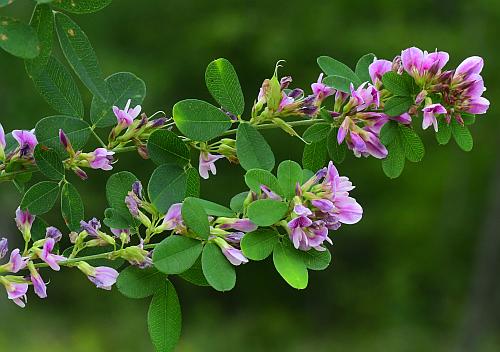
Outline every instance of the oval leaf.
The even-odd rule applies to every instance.
[[[331,129],[331,124],[329,123],[315,123],[315,124],[311,126],[304,132],[302,136],[305,141],[308,142],[318,142],[324,140],[327,136],[329,132]]]
[[[376,57],[372,52],[361,57],[358,61],[356,65],[355,72],[356,74],[362,82],[371,82],[371,78],[369,74],[369,67],[373,62]]]
[[[323,167],[326,163],[327,157],[327,145],[325,139],[323,141],[312,143],[304,147],[303,155],[302,160],[303,167],[310,170],[318,170]]]
[[[157,270],[153,267],[142,269],[136,266],[130,266],[120,272],[116,284],[120,293],[129,298],[138,299],[149,297],[157,292],[161,291],[166,279],[165,275]]]
[[[90,135],[90,127],[87,122],[74,117],[59,115],[52,116],[41,119],[35,126],[35,133],[39,143],[55,150],[61,155],[65,155],[67,154],[64,148],[59,141],[59,129],[63,129],[65,133],[71,142],[75,150],[81,150],[86,144]]]
[[[168,130],[157,130],[151,134],[147,144],[149,155],[152,161],[159,165],[169,163],[174,163],[183,166],[190,162],[190,150],[182,140],[174,133]]]
[[[284,218],[288,210],[288,205],[285,203],[270,199],[262,199],[253,202],[249,205],[247,214],[251,221],[257,225],[262,226],[270,226],[275,224]]]
[[[224,112],[212,105],[204,101],[193,99],[188,99],[176,103],[173,108],[173,117],[177,127],[187,137],[196,141],[207,141],[219,136],[231,127],[231,120]]]
[[[177,235],[171,235],[158,244],[154,250],[153,255],[153,263],[157,269],[166,274],[179,274],[189,269],[196,261],[200,255],[203,247],[202,242],[191,238]]]
[[[237,131],[236,142],[237,155],[241,165],[245,170],[256,169],[262,169],[270,171],[274,168],[275,160],[274,155],[268,143],[256,128],[247,123],[240,123]]]
[[[34,155],[37,166],[42,173],[50,179],[55,180],[61,180],[64,176],[64,167],[62,161],[57,152],[52,149],[43,146],[39,144],[35,148]]]
[[[280,243],[279,242],[274,246],[273,257],[273,262],[278,272],[289,285],[297,289],[303,289],[307,287],[308,281],[308,273],[307,268],[302,258],[301,252],[291,246],[290,242]]]
[[[185,171],[180,166],[173,164],[165,164],[158,167],[151,176],[148,186],[148,192],[150,200],[161,213],[166,213],[169,208],[172,204],[182,202],[185,196],[187,188],[187,176]]]
[[[0,16],[0,48],[13,55],[25,59],[32,59],[38,56],[40,51],[38,37],[36,31],[30,26],[16,19]]]
[[[189,230],[193,231],[195,234],[204,239],[208,239],[210,232],[210,226],[208,220],[208,216],[205,211],[203,207],[192,197],[187,197],[183,202],[181,211],[183,220]]]
[[[268,187],[272,191],[280,195],[282,194],[282,190],[279,183],[277,178],[270,172],[266,170],[258,169],[252,169],[247,171],[245,175],[245,181],[249,188],[253,191],[259,194],[261,193],[261,186],[264,185]]]
[[[80,228],[80,221],[84,219],[84,205],[79,193],[77,189],[70,183],[66,183],[62,188],[61,195],[61,210],[64,221],[68,228],[72,231],[78,231]]]
[[[22,210],[27,210],[34,215],[40,215],[45,213],[51,210],[55,203],[57,199],[59,192],[59,187],[58,183],[50,181],[43,181],[39,183],[34,185],[29,189],[28,189],[23,198],[20,206]]]
[[[54,7],[71,13],[78,14],[84,14],[93,13],[101,10],[111,4],[112,0],[77,0],[79,1],[71,0],[57,0],[52,3]]]
[[[348,66],[344,64],[339,61],[327,56],[320,56],[317,60],[318,64],[325,74],[329,76],[338,76],[346,79],[349,83],[352,82],[356,88],[362,83],[358,77]]]
[[[35,8],[30,21],[30,26],[36,31],[39,42],[40,52],[38,56],[31,60],[26,60],[25,64],[28,74],[32,79],[42,71],[48,63],[51,56],[53,43],[54,21],[53,13],[49,5],[38,4]]]
[[[219,291],[229,291],[235,286],[236,280],[236,273],[234,268],[227,259],[216,244],[212,243],[207,243],[203,249],[202,258],[202,270],[209,284],[215,289]]]
[[[275,246],[279,239],[279,234],[275,230],[271,229],[261,229],[245,234],[241,241],[241,248],[245,256],[250,259],[258,261],[266,258],[272,253]]]
[[[291,160],[287,160],[280,163],[278,167],[277,173],[277,177],[282,190],[284,196],[289,199],[293,198],[295,195],[295,191],[297,183],[301,183],[302,179],[302,170],[301,166],[297,163]]]
[[[238,116],[242,114],[244,110],[244,98],[238,77],[234,68],[230,62],[224,58],[220,58],[211,62],[206,69],[205,78],[206,84],[209,91],[214,98],[225,110],[229,111]]]

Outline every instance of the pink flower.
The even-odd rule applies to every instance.
[[[17,226],[19,230],[23,235],[24,240],[29,240],[31,237],[31,229],[34,221],[36,217],[33,215],[27,210],[23,211],[19,206],[16,210],[16,214],[15,221]]]
[[[412,76],[417,77],[421,77],[428,73],[435,74],[439,73],[449,60],[449,54],[445,52],[437,51],[430,53],[427,52],[415,47],[412,47],[402,51],[401,56],[402,65],[405,71]]]
[[[164,218],[161,226],[160,227],[160,231],[171,230],[175,230],[176,233],[181,233],[185,230],[185,226],[183,221],[181,212],[182,208],[182,203],[176,203],[171,205]]]
[[[34,130],[29,131],[25,130],[13,130],[12,135],[19,145],[20,149],[20,153],[21,157],[26,156],[32,156],[34,149],[38,143],[37,139],[34,133]]]
[[[105,148],[97,148],[95,151],[89,154],[89,163],[91,168],[96,169],[101,169],[107,171],[112,170],[113,155],[116,153],[112,151],[109,151]]]
[[[46,288],[46,284],[43,279],[40,275],[38,271],[34,268],[31,272],[30,278],[33,285],[34,291],[37,295],[37,296],[41,298],[45,298],[47,297]]]
[[[15,304],[24,309],[27,299],[26,294],[28,290],[28,283],[20,283],[10,282],[6,280],[2,280],[8,295],[8,299],[12,300]]]
[[[21,256],[20,251],[19,249],[14,249],[11,253],[9,262],[5,265],[5,269],[12,273],[16,273],[25,268],[29,259],[29,258]]]
[[[471,75],[479,74],[482,70],[484,65],[484,61],[481,57],[477,56],[473,56],[468,58],[467,58],[459,65],[455,71],[454,75],[454,79],[459,77],[463,77],[463,79],[467,79]]]
[[[224,158],[224,156],[222,155],[214,155],[208,152],[206,152],[202,151],[201,153],[200,151],[199,166],[199,172],[200,176],[204,179],[208,179],[209,177],[209,171],[214,175],[216,175],[216,169],[215,162],[220,159]]]
[[[5,238],[1,238],[0,241],[0,259],[4,258],[8,251],[8,240]]]
[[[369,74],[374,85],[382,81],[382,77],[387,72],[391,71],[392,67],[392,62],[391,62],[387,60],[378,59],[380,60],[374,59],[373,63],[369,65]]]
[[[237,266],[248,262],[248,259],[243,255],[242,251],[230,245],[223,239],[219,237],[217,237],[212,240],[221,248],[223,254],[232,265]]]
[[[0,148],[1,150],[5,149],[6,145],[5,133],[3,127],[1,123],[0,124]]]
[[[119,274],[115,269],[107,267],[102,266],[100,267],[95,267],[92,273],[88,275],[88,279],[95,284],[97,288],[100,288],[106,290],[111,290],[112,286],[115,284]]]
[[[250,232],[255,231],[258,227],[250,220],[246,218],[240,219],[228,219],[224,218],[223,222],[220,226],[221,229],[233,229],[239,231],[246,232]]]
[[[44,243],[43,246],[42,251],[38,250],[38,254],[39,258],[48,264],[53,270],[58,271],[60,270],[60,267],[58,263],[59,262],[67,259],[64,256],[58,255],[51,253],[54,248],[55,244],[55,240],[52,238],[47,238]]]
[[[316,101],[321,102],[328,97],[334,94],[336,90],[332,88],[323,83],[323,73],[321,73],[318,78],[317,82],[312,84],[311,88],[315,97],[316,97]]]
[[[132,110],[130,107],[131,101],[131,99],[129,99],[124,109],[122,110],[117,107],[118,106],[113,106],[113,111],[117,119],[118,125],[122,127],[126,127],[130,126],[135,118],[140,114],[141,110],[141,106],[139,105],[135,106]]]
[[[432,104],[427,106],[422,109],[423,113],[423,116],[422,127],[425,131],[429,126],[433,125],[436,132],[438,131],[438,125],[436,117],[436,115],[442,114],[446,114],[447,112],[445,108],[440,104]]]
[[[489,100],[483,97],[475,97],[467,101],[466,106],[466,111],[472,114],[482,114],[486,113],[489,108],[490,103]]]

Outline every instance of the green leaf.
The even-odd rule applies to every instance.
[[[161,291],[166,279],[165,275],[157,270],[153,267],[142,269],[136,266],[130,266],[120,272],[116,284],[120,293],[129,298],[138,299],[149,297],[159,291]]]
[[[326,56],[320,56],[317,60],[318,64],[325,74],[329,76],[338,76],[346,78],[348,81],[353,83],[356,88],[363,83],[356,74],[346,65],[330,57]]]
[[[252,169],[247,171],[245,175],[245,181],[249,188],[256,193],[260,195],[261,191],[260,185],[264,185],[268,187],[273,191],[278,194],[282,194],[282,190],[279,183],[277,178],[273,174],[266,170],[258,169]]]
[[[252,202],[249,206],[248,209],[248,216],[252,222],[259,226],[269,226],[273,225],[278,222],[284,218],[288,210],[288,206],[286,203],[270,199],[263,199]]]
[[[243,211],[244,206],[244,202],[248,195],[248,192],[242,192],[238,194],[234,196],[233,196],[230,202],[230,208],[237,213],[242,213]]]
[[[67,153],[59,140],[59,129],[63,130],[70,141],[75,150],[81,150],[86,144],[90,135],[90,127],[87,122],[74,117],[59,115],[52,116],[41,119],[35,126],[35,133],[39,143],[47,147],[56,150],[61,155],[66,155]]]
[[[128,212],[124,214],[121,212],[115,209],[111,208],[107,208],[105,211],[105,219],[103,220],[104,224],[110,228],[117,229],[125,229],[129,228],[131,222],[130,219],[130,215]]]
[[[153,344],[157,352],[169,352],[174,350],[180,337],[181,329],[181,310],[177,294],[174,287],[170,281],[167,280],[154,295],[148,311],[148,329]]]
[[[405,162],[405,153],[404,149],[401,145],[399,138],[390,143],[387,147],[388,151],[388,156],[382,160],[382,167],[385,174],[390,178],[396,178],[400,176],[404,168]]]
[[[38,4],[35,8],[30,21],[30,26],[36,31],[39,42],[40,50],[39,55],[35,58],[30,60],[26,60],[25,64],[28,74],[32,79],[42,71],[48,63],[51,56],[53,43],[54,21],[54,17],[49,5],[42,5]]]
[[[451,126],[452,134],[458,146],[463,150],[467,152],[473,150],[473,138],[469,130],[466,126],[459,123],[454,119],[451,120]]]
[[[258,261],[266,258],[272,253],[275,246],[279,239],[279,234],[275,230],[271,229],[258,229],[258,230],[245,234],[241,241],[241,248],[245,256],[250,259]]]
[[[328,250],[322,251],[318,251],[314,249],[310,249],[309,251],[301,251],[303,261],[307,268],[313,270],[322,270],[326,269],[329,265],[331,261],[331,254]]]
[[[187,99],[176,103],[173,108],[173,117],[177,127],[185,136],[196,141],[206,141],[218,137],[231,127],[231,119],[223,111],[208,103],[200,100],[192,99]]]
[[[447,145],[451,138],[452,132],[451,126],[443,119],[438,119],[438,130],[435,135],[437,140],[440,145]]]
[[[200,193],[200,177],[198,172],[199,171],[192,167],[189,167],[186,171],[187,182],[186,187],[185,197],[199,197]]]
[[[268,143],[256,128],[247,123],[240,123],[236,135],[236,147],[237,155],[241,165],[245,170],[256,169],[273,170],[275,163],[274,155]]]
[[[424,156],[425,152],[425,148],[423,143],[421,139],[417,133],[411,128],[403,126],[399,127],[401,141],[404,149],[405,155],[408,160],[412,162],[418,162],[422,160]]]
[[[46,213],[51,210],[55,203],[57,199],[59,192],[59,187],[58,183],[50,181],[43,181],[32,186],[25,194],[22,200],[20,206],[22,210],[27,210],[34,215],[40,215]]]
[[[318,142],[322,141],[327,138],[327,136],[331,129],[331,124],[329,123],[316,123],[311,126],[303,133],[302,138],[307,142]]]
[[[166,274],[180,274],[187,270],[196,262],[202,251],[203,246],[202,242],[194,239],[178,235],[171,235],[163,240],[163,241],[155,247],[153,254],[153,263],[158,270]]]
[[[137,181],[137,177],[133,174],[127,171],[121,171],[110,176],[106,184],[106,197],[109,205],[120,213],[122,217],[126,218],[129,225],[133,224],[133,219],[125,203],[125,199],[129,191],[131,191],[133,183]]]
[[[13,3],[16,0],[0,0],[0,8],[3,7],[7,6]]]
[[[55,18],[56,28],[60,44],[63,52],[70,65],[81,80],[92,93],[94,95],[105,101],[109,95],[109,90],[104,78],[94,51],[86,35],[77,24],[72,21],[69,17],[61,13],[56,13]]]
[[[225,217],[235,217],[235,213],[230,209],[226,207],[210,201],[198,198],[191,198],[191,202],[195,203],[199,205],[203,208],[207,215]]]
[[[350,93],[350,88],[351,80],[347,79],[347,78],[335,75],[331,76],[328,76],[323,79],[323,83],[342,92],[346,93]]]
[[[210,232],[210,227],[207,214],[202,206],[192,197],[188,197],[183,201],[182,208],[182,217],[187,228],[203,239],[208,239]]]
[[[220,249],[216,244],[209,242],[204,247],[201,260],[203,273],[209,284],[218,291],[229,291],[235,286],[236,280],[236,273],[233,265],[229,262]]]
[[[68,228],[72,231],[78,231],[80,228],[80,221],[84,219],[84,205],[79,193],[77,189],[73,185],[69,183],[65,183],[62,188],[61,195],[61,211],[64,221]]]
[[[327,157],[327,144],[325,140],[313,143],[312,143],[304,147],[303,155],[302,160],[302,164],[304,168],[312,170],[318,170],[323,167],[326,163]]]
[[[356,65],[355,72],[356,74],[362,82],[371,82],[371,78],[369,74],[369,66],[374,62],[375,56],[372,52],[361,57],[358,61]]]
[[[44,147],[43,145],[38,144],[35,148],[34,155],[37,166],[44,175],[50,179],[55,180],[60,180],[64,178],[65,171],[63,166],[62,161],[57,152],[52,149]]]
[[[63,65],[54,57],[50,57],[47,64],[39,71],[37,75],[32,77],[33,82],[38,92],[53,109],[63,114],[83,118],[84,114],[84,108],[81,96],[77,86],[73,78],[67,68]]]
[[[237,74],[233,66],[227,59],[220,58],[211,62],[206,69],[205,78],[206,84],[209,91],[216,101],[225,109],[239,116],[244,112],[244,97]]]
[[[278,167],[277,174],[278,181],[281,187],[282,193],[287,199],[292,199],[295,195],[295,190],[297,183],[301,183],[302,179],[302,170],[301,166],[297,163],[291,160],[287,160],[280,163]]]
[[[101,10],[111,4],[112,0],[57,0],[52,3],[54,7],[59,9],[65,11],[76,14],[84,14],[93,13]]]
[[[0,48],[13,55],[25,59],[32,59],[38,56],[40,51],[39,42],[36,31],[30,26],[16,19],[3,16],[0,16]]]
[[[398,139],[399,131],[399,124],[395,121],[388,121],[382,128],[380,132],[380,139],[382,143],[386,146],[387,146],[393,142],[397,137]]]
[[[182,140],[174,133],[168,130],[157,130],[151,134],[147,144],[149,155],[152,161],[159,165],[167,163],[174,163],[183,166],[190,162],[190,150]]]
[[[387,115],[392,116],[399,116],[404,113],[408,111],[413,104],[414,100],[410,97],[394,96],[385,102],[384,111]]]
[[[475,115],[464,113],[462,113],[461,116],[463,120],[465,125],[467,126],[472,125],[475,123]]]
[[[182,202],[185,196],[187,188],[187,174],[180,166],[173,164],[163,164],[156,169],[151,176],[148,187],[149,198],[159,212],[166,213],[172,204]]]
[[[282,243],[276,243],[273,253],[273,262],[278,272],[289,285],[297,289],[303,289],[307,287],[308,281],[308,273],[306,265],[304,262],[300,251],[292,247],[289,241]]]
[[[193,266],[184,272],[178,275],[181,277],[181,278],[195,285],[200,286],[210,286],[203,273],[201,261],[201,257],[199,257],[193,265]]]
[[[37,241],[45,238],[46,236],[46,230],[49,225],[47,222],[40,217],[36,217],[32,225],[31,232],[31,238],[33,241]]]
[[[122,109],[126,106],[128,99],[131,99],[131,106],[141,105],[146,95],[146,86],[143,80],[142,80],[135,75],[129,72],[120,72],[111,75],[105,79],[109,92],[107,99],[103,99],[96,95],[93,97],[90,110],[90,115],[92,123],[96,126],[101,128],[115,125],[117,121],[116,117],[113,112],[112,107],[116,106]]]
[[[407,80],[401,75],[393,71],[389,71],[382,76],[382,81],[384,88],[390,91],[393,95],[403,97],[409,97],[412,93],[412,87],[409,81]]]
[[[345,159],[347,147],[346,148],[346,143],[338,144],[337,136],[338,134],[338,128],[334,128],[330,130],[327,139],[327,148],[328,154],[332,160],[338,163],[342,163]]]
[[[278,110],[282,97],[281,86],[276,74],[276,72],[269,81],[268,80],[269,86],[267,90],[266,97],[267,105],[270,110],[274,112]]]

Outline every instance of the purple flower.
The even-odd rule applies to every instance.
[[[391,71],[392,67],[392,62],[388,61],[389,60],[378,59],[374,59],[373,63],[369,65],[369,74],[374,85],[382,81],[382,77],[387,72]]]
[[[354,86],[351,82],[350,87],[351,97],[350,104],[357,109],[355,111],[360,111],[364,110],[373,105],[376,108],[378,108],[380,104],[380,94],[376,88],[376,87],[372,85],[367,82],[365,82],[356,89],[354,89]]]
[[[28,239],[31,237],[30,233],[32,225],[35,219],[35,215],[30,214],[29,210],[23,211],[19,206],[16,211],[16,214],[15,221],[18,228],[23,234],[24,237]]]
[[[199,166],[199,172],[200,176],[204,179],[208,179],[209,177],[209,171],[214,175],[216,175],[216,169],[215,162],[220,159],[224,158],[224,156],[222,155],[214,155],[208,152],[206,152],[202,151],[201,153],[200,151]]]
[[[13,130],[12,135],[19,145],[20,149],[20,153],[21,157],[28,156],[32,156],[34,149],[38,143],[37,139],[34,133],[34,130],[29,131],[25,130]]]
[[[130,107],[131,101],[131,99],[129,99],[126,104],[125,108],[122,110],[117,107],[118,106],[113,106],[113,111],[117,119],[118,125],[122,127],[126,127],[130,126],[135,118],[140,114],[141,110],[141,106],[139,105],[135,106],[132,110]]]
[[[318,78],[317,82],[312,84],[311,88],[315,97],[316,97],[316,101],[321,102],[326,98],[334,94],[336,90],[332,88],[323,83],[323,73],[321,73]]]
[[[432,104],[427,106],[422,109],[423,113],[423,116],[422,127],[425,131],[429,126],[433,125],[436,132],[438,131],[438,125],[437,120],[435,115],[443,114],[447,113],[446,109],[440,104]]]
[[[484,65],[484,60],[480,57],[474,56],[465,59],[456,69],[454,75],[454,79],[461,77],[466,80],[470,75],[475,75],[480,74],[482,70]]]
[[[34,291],[40,298],[45,298],[47,297],[46,288],[46,284],[43,279],[40,275],[38,271],[34,268],[31,272],[30,278],[33,285]]]
[[[357,157],[371,155],[377,158],[382,159],[386,157],[388,153],[387,149],[380,141],[378,133],[369,127],[360,128],[347,116],[339,128],[337,135],[338,144],[341,144],[346,138],[348,147],[352,150]]]
[[[249,232],[255,231],[258,227],[250,220],[246,218],[242,218],[244,219],[224,219],[224,224],[223,222],[220,226],[221,229],[233,229],[238,231]]]
[[[53,238],[55,242],[56,242],[60,241],[62,237],[62,232],[61,234],[60,230],[55,227],[50,227],[46,228],[46,238]]]
[[[112,286],[116,283],[117,278],[119,274],[115,269],[109,267],[101,266],[99,267],[95,267],[93,271],[88,275],[88,279],[93,283],[99,288],[107,290],[111,290]]]
[[[8,252],[8,240],[5,238],[1,238],[0,241],[0,259],[4,258],[5,256]]]
[[[93,152],[89,154],[89,163],[91,168],[96,169],[101,169],[107,171],[112,170],[113,155],[116,153],[112,151],[109,151],[105,148],[98,148]]]
[[[47,238],[44,243],[43,247],[41,251],[39,250],[38,254],[39,258],[48,264],[53,270],[58,271],[60,270],[60,265],[57,263],[66,259],[64,256],[58,255],[51,253],[54,248],[55,244],[55,240],[52,238]]]
[[[143,189],[142,183],[139,181],[135,181],[132,185],[132,190],[135,195],[140,199],[144,198],[143,197],[142,193]]]
[[[212,240],[221,248],[223,254],[232,265],[237,266],[248,262],[248,259],[243,255],[242,251],[236,248],[235,248],[229,244],[223,239],[219,237],[217,237]]]
[[[261,185],[260,188],[263,193],[262,198],[265,199],[271,199],[280,201],[282,200],[281,196],[280,196],[274,192],[268,187],[264,185]]]
[[[139,217],[139,208],[141,204],[140,200],[134,192],[129,192],[127,196],[125,198],[125,203],[128,209],[132,216],[136,218]]]
[[[483,97],[476,97],[467,101],[466,106],[466,111],[472,114],[482,114],[486,113],[489,108],[490,103],[489,100]]]
[[[401,56],[402,64],[405,71],[409,74],[415,77],[419,77],[423,76],[427,73],[435,74],[439,73],[449,60],[449,55],[445,52],[437,51],[430,53],[427,52],[415,47],[412,47],[402,51]]]
[[[180,232],[184,229],[184,225],[181,212],[182,207],[182,203],[176,203],[171,205],[164,218],[161,227],[160,225],[162,231],[169,230],[176,230],[176,232]]]
[[[239,232],[232,232],[228,234],[225,238],[228,242],[238,245],[240,244],[241,240],[244,236],[245,235],[244,232]]]
[[[7,270],[12,273],[16,273],[25,268],[29,259],[30,258],[24,257],[22,257],[19,249],[14,249],[11,253],[9,262],[5,265],[6,270]]]
[[[72,145],[64,131],[61,129],[59,129],[59,140],[67,152],[71,154],[74,153]]]
[[[95,238],[99,237],[99,233],[98,233],[101,227],[101,224],[99,220],[95,218],[93,218],[87,222],[83,221],[84,220],[80,221],[81,231],[86,231],[88,235]]]
[[[1,280],[5,287],[8,295],[8,299],[12,300],[15,304],[24,309],[27,298],[26,294],[28,290],[28,283],[20,283],[10,282],[6,280]]]
[[[1,150],[5,149],[6,145],[5,133],[3,127],[1,123],[0,124],[0,148]]]

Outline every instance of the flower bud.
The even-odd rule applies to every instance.
[[[1,238],[0,241],[0,259],[4,258],[8,251],[8,240],[5,238]]]
[[[33,223],[35,219],[35,216],[30,214],[28,210],[24,211],[19,207],[18,207],[16,211],[16,216],[15,220],[18,228],[21,232],[23,234],[23,238],[25,242],[26,242],[30,241],[31,237],[31,228]]]

